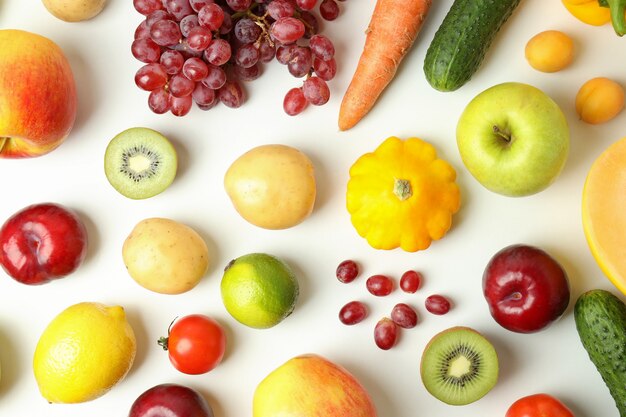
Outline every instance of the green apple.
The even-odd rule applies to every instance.
[[[569,128],[565,117],[559,106],[546,94],[536,87],[524,83],[508,82],[493,86],[477,95],[464,109],[457,126],[457,143],[463,163],[472,175],[487,189],[500,194],[517,197],[534,194],[548,187],[557,177],[564,167],[569,151]]]

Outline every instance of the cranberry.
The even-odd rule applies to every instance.
[[[336,270],[336,276],[339,281],[343,283],[347,283],[351,282],[358,276],[359,270],[358,265],[354,261],[350,260],[345,260],[339,264]]]
[[[417,272],[413,270],[409,270],[402,275],[400,279],[400,287],[404,292],[409,293],[414,293],[420,288],[422,280],[423,279],[421,273]]]
[[[409,329],[415,327],[417,324],[418,319],[417,314],[413,308],[408,305],[404,303],[397,303],[393,308],[391,312],[391,318],[394,323],[403,328]]]
[[[426,298],[425,302],[425,306],[428,311],[433,314],[440,315],[446,314],[450,309],[451,306],[449,301],[446,297],[439,295],[435,294],[430,296]]]
[[[342,323],[348,325],[353,325],[358,323],[365,319],[367,315],[367,311],[366,306],[362,303],[358,301],[351,301],[342,307],[339,313],[339,318]]]
[[[376,296],[385,296],[390,294],[393,290],[393,281],[388,277],[384,275],[373,275],[367,279],[366,284],[368,291],[372,294]]]

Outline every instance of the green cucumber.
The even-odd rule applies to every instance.
[[[590,358],[596,367],[614,399],[621,417],[626,417],[626,305],[616,296],[608,291],[596,289],[582,294],[578,299],[574,308],[574,313],[576,328],[582,343]]]
[[[464,85],[473,75],[481,64],[487,51],[500,28],[508,19],[521,0],[455,0],[436,33],[427,51],[424,64],[424,70],[427,80],[431,86],[440,91],[453,91]]]

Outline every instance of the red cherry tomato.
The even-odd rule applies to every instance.
[[[505,417],[574,417],[574,414],[561,402],[556,398],[544,393],[540,393],[538,394],[530,395],[519,399],[512,404],[506,413]]]
[[[181,372],[188,374],[200,374],[208,372],[217,366],[221,361],[225,352],[226,340],[225,332],[219,323],[213,319],[203,315],[196,314],[186,316],[176,320],[170,327],[168,337],[159,339],[160,345],[169,352],[169,358],[174,367]]]

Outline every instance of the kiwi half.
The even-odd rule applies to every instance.
[[[465,405],[473,402],[481,398],[489,392],[497,382],[499,366],[497,354],[493,346],[486,338],[476,331],[467,327],[458,326],[443,331],[434,336],[425,348],[421,360],[421,377],[424,385],[428,392],[441,401],[451,405]]]
[[[143,127],[134,127],[121,132],[112,139],[106,148],[104,161],[106,177],[112,186],[121,194],[132,199],[144,199],[157,195],[166,189],[173,181],[176,175],[178,160],[176,150],[167,138],[155,130]]]

